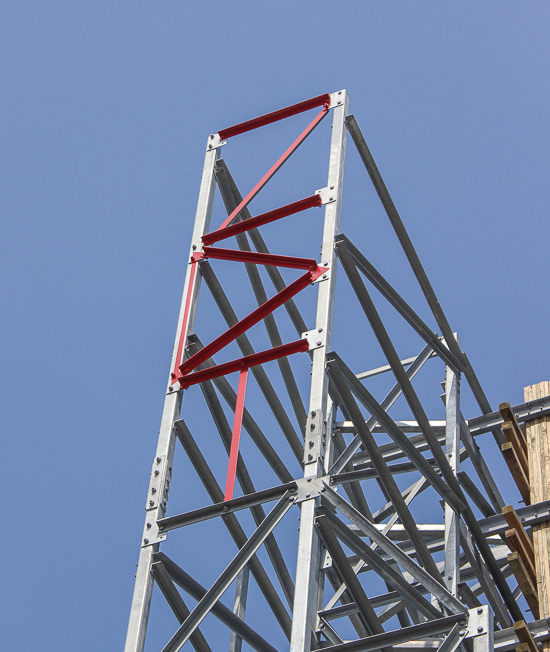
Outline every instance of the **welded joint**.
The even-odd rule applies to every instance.
[[[344,89],[336,92],[330,93],[330,109],[334,109],[340,106],[344,106],[346,98],[347,91]]]
[[[215,134],[211,134],[208,139],[207,144],[207,151],[213,150],[223,146],[227,144],[227,140],[221,140],[219,134],[217,133]]]
[[[316,499],[326,491],[326,486],[322,479],[327,480],[327,478],[313,478],[301,478],[296,480],[297,488],[296,504],[309,500]]]
[[[335,186],[328,186],[321,189],[316,190],[314,194],[319,195],[321,199],[321,204],[323,205],[335,202],[337,197],[337,191]]]

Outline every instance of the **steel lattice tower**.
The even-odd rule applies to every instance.
[[[324,650],[331,652],[434,649],[440,652],[529,649],[550,638],[547,609],[540,599],[540,554],[536,557],[529,528],[545,528],[550,517],[549,495],[533,493],[536,461],[525,434],[544,427],[550,407],[549,388],[533,390],[527,403],[493,412],[468,359],[447,320],[349,106],[346,90],[312,99],[223,130],[208,139],[198,203],[160,431],[147,495],[146,512],[125,651],[143,651],[155,584],[176,616],[172,628],[165,632],[163,652],[174,652],[186,644],[199,652],[210,651],[210,623],[215,618],[226,628],[230,652],[239,652],[243,644],[259,652]],[[340,229],[346,144],[348,131],[393,228],[436,324],[432,329]],[[252,217],[248,206],[324,119],[332,116],[327,185],[306,197]],[[244,198],[221,155],[222,147],[237,136],[312,110],[315,118]],[[310,238],[322,242],[320,259],[270,253],[260,228],[282,229],[318,206],[324,213],[324,222]],[[475,437],[491,431],[510,473],[526,505],[518,510],[506,506]],[[247,273],[257,307],[239,320],[211,261],[228,261]],[[423,344],[419,354],[402,360],[373,299],[373,288]],[[441,368],[445,419],[431,419],[417,383],[425,364]],[[349,322],[342,341],[333,338],[337,265],[357,304],[347,316],[349,301],[338,309]],[[366,371],[360,368],[362,353],[347,340],[368,332],[385,356],[385,365]],[[199,310],[219,311],[228,329],[203,343],[194,329]],[[176,447],[184,454],[187,489],[168,513],[168,490],[177,483]],[[192,548],[214,546],[219,535],[220,547],[205,569],[189,568]],[[466,420],[461,412],[461,382],[469,387],[482,415]],[[297,299],[308,292],[317,295],[314,316],[305,319]],[[228,458],[227,472],[220,476],[220,459],[206,433],[215,432]],[[270,345],[259,352],[253,347],[251,332],[264,323]],[[299,337],[289,342],[274,315],[279,307]],[[211,225],[216,188],[222,198],[228,217]],[[202,409],[209,415],[198,435],[189,427],[195,411]],[[420,497],[430,506],[430,522],[420,524],[415,507]],[[382,398],[374,379],[384,374],[395,383]],[[271,423],[264,427],[258,396],[270,407]],[[198,302],[202,280],[211,294],[210,304]],[[391,408],[404,405],[410,418],[401,421]],[[229,607],[220,599],[231,585],[235,592]],[[193,503],[205,492],[212,503],[195,508]],[[170,552],[167,539],[178,535],[182,537]],[[312,375],[300,379],[305,360]],[[194,572],[210,578],[206,589]],[[233,550],[221,541],[226,531]],[[238,248],[225,248],[234,236]],[[226,362],[213,362],[225,352]],[[276,292],[266,290],[267,278]]]

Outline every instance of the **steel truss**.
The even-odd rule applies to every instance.
[[[326,94],[209,136],[170,374],[147,498],[146,513],[125,651],[143,651],[153,591],[156,583],[178,622],[167,634],[163,652],[176,652],[188,641],[197,652],[209,652],[209,632],[200,626],[209,613],[227,627],[230,652],[239,652],[243,643],[260,652],[282,651],[281,634],[293,652],[322,648],[337,652],[427,648],[450,652],[460,647],[471,650],[512,650],[518,641],[511,624],[525,618],[517,600],[520,592],[510,587],[504,503],[475,437],[490,430],[499,446],[504,442],[501,412],[493,412],[469,361],[444,314],[354,117],[348,113],[347,91]],[[340,229],[345,154],[348,131],[370,177],[430,309],[440,334],[433,331]],[[333,114],[327,186],[297,201],[253,217],[247,206],[312,132],[329,114]],[[315,118],[244,198],[220,155],[223,146],[238,135],[313,109]],[[169,532],[212,519],[224,524],[237,549],[229,564],[213,565],[217,579],[206,589],[190,573],[184,553],[179,562],[160,550]],[[354,368],[356,360],[342,358],[332,340],[337,262],[341,266],[366,318],[362,329],[370,327],[388,363],[368,372]],[[258,229],[317,207],[325,207],[320,260],[271,254]],[[229,457],[224,490],[208,454],[180,414],[185,389],[198,384]],[[213,504],[166,515],[175,449],[179,442]],[[238,320],[210,260],[244,262],[259,308]],[[371,296],[372,286],[394,308],[425,344],[419,355],[401,360]],[[444,363],[445,420],[429,419],[412,381],[432,357]],[[193,332],[202,278],[227,324],[227,331],[204,345]],[[271,486],[246,466],[240,440],[243,429],[279,483]],[[245,402],[249,371],[272,412],[278,428],[262,429],[256,409]],[[440,520],[420,525],[411,511],[418,496],[431,494],[443,505]],[[301,515],[297,550],[276,539],[277,527],[289,512]],[[310,393],[306,404],[290,361],[303,351],[311,357]],[[294,298],[315,283],[317,298],[316,320],[308,326]],[[550,519],[550,504],[540,503],[517,511],[525,527]],[[466,380],[482,414],[466,421],[460,410],[461,381]],[[550,412],[550,399],[511,408],[520,422]],[[395,375],[395,387],[380,401],[368,387],[372,378],[388,371]],[[283,305],[299,338],[285,343],[273,311]],[[249,336],[250,328],[263,321],[272,347],[256,353]],[[292,416],[263,366],[277,359]],[[210,225],[216,186],[227,211],[227,218],[213,231]],[[270,618],[246,622],[247,597],[253,584],[256,610],[265,609]],[[242,356],[217,365],[212,358],[235,341]],[[394,420],[389,411],[401,397],[413,416],[409,421]],[[528,624],[534,641],[550,639],[547,621]],[[220,600],[230,586],[235,586],[235,602],[231,609]],[[263,266],[276,291],[270,299],[259,270]],[[297,279],[286,285],[279,268],[297,269]],[[235,236],[238,249],[217,246]],[[414,481],[405,489],[399,486],[403,473]],[[235,390],[226,376],[239,372]],[[180,589],[194,601],[188,608]],[[459,467],[469,461],[470,476]],[[234,497],[236,480],[243,494]],[[233,413],[232,427],[225,412]]]

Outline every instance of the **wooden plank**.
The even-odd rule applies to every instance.
[[[523,432],[518,422],[509,402],[499,404],[499,410],[503,418],[504,422],[510,422],[512,425],[517,436],[519,441],[523,444],[525,452],[527,452],[527,441],[526,436]]]
[[[527,478],[529,478],[529,468],[526,447],[522,439],[520,439],[512,423],[510,422],[505,422],[502,426],[502,431],[507,441],[512,444],[518,459]]]
[[[518,553],[514,552],[509,555],[508,556],[507,560],[509,564],[534,618],[538,620],[540,616],[540,613],[536,583],[532,581],[527,570],[524,565]]]
[[[506,541],[512,552],[517,552],[529,574],[531,580],[535,583],[536,579],[534,560],[529,551],[524,545],[522,539],[513,527],[505,532]]]
[[[534,558],[534,550],[532,542],[521,521],[514,507],[510,505],[503,508],[502,513],[507,523],[511,529],[515,529],[521,541],[527,555],[533,568],[533,572],[535,571]]]
[[[529,481],[517,456],[516,451],[512,443],[508,442],[501,446],[502,453],[514,480],[521,494],[522,498],[526,505],[531,504],[531,498]]]
[[[532,502],[550,499],[550,415],[541,418],[526,422],[526,430],[528,450],[529,474],[531,481],[530,497]],[[535,560],[537,590],[540,612],[540,618],[550,618],[550,523],[546,522],[533,526],[533,541]],[[529,386],[524,389],[525,402],[532,401],[550,395],[550,381],[545,381]],[[550,642],[545,642],[543,646],[544,651],[550,649]]]
[[[524,620],[520,620],[513,624],[514,633],[516,634],[520,644],[516,648],[516,652],[538,652],[538,649],[533,637]]]

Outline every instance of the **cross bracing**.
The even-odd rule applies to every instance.
[[[166,652],[192,647],[199,652],[215,649],[307,652],[311,649],[351,650],[511,649],[526,637],[532,645],[550,638],[546,621],[538,619],[537,606],[519,570],[530,542],[524,529],[550,520],[550,504],[542,502],[516,510],[506,508],[501,485],[515,481],[522,496],[521,424],[549,413],[550,401],[545,397],[495,412],[444,313],[350,108],[347,92],[339,90],[209,135],[159,438],[147,494],[146,513],[125,651],[157,648]],[[358,218],[343,205],[347,133],[366,172],[363,185],[374,188],[420,291],[410,301],[381,270],[358,239],[345,234]],[[260,170],[261,134],[287,120],[307,118],[311,121],[284,144],[275,143],[284,153]],[[302,166],[312,141],[318,135],[329,140],[328,182],[319,178],[313,188],[299,188],[318,169],[319,149],[314,150],[317,166]],[[240,136],[251,149],[246,158],[253,189],[241,188],[232,172],[230,150]],[[502,451],[511,472],[496,474],[478,442],[485,432]],[[364,227],[369,243],[377,233],[369,223]],[[470,393],[469,413],[464,417],[465,389]],[[417,351],[401,350],[402,342],[415,344]],[[520,632],[513,624],[532,620]],[[285,177],[296,158],[300,165]],[[268,191],[282,177],[274,195]],[[421,296],[422,308],[412,308]]]

